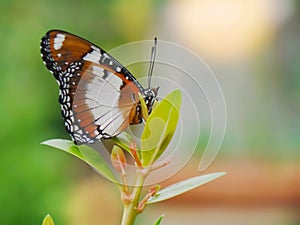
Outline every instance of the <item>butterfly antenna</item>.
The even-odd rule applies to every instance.
[[[150,90],[151,86],[151,79],[152,75],[155,62],[156,54],[157,39],[155,36],[154,41],[154,45],[151,50],[150,65],[149,64],[148,79],[148,87]]]

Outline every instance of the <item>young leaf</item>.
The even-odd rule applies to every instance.
[[[140,155],[138,154],[139,152],[137,150],[137,144],[134,142],[133,141],[130,145],[130,151],[131,155],[135,161],[136,166],[140,167],[138,168],[143,168],[142,164],[140,160]]]
[[[154,108],[147,121],[144,128],[143,132],[141,136],[141,156],[143,165],[146,166],[155,161],[164,151],[167,147],[172,138],[176,128],[179,117],[179,112],[181,104],[181,93],[179,90],[175,90],[168,95]]]
[[[75,145],[72,141],[60,139],[51,139],[53,140],[48,140],[41,143],[42,144],[50,146],[64,151],[77,157],[85,162],[106,178],[116,183],[116,179],[110,169],[106,162],[99,153],[95,150],[85,145],[81,145],[79,146]]]
[[[153,225],[160,225],[162,220],[164,216],[165,215],[161,215],[156,221]]]
[[[226,174],[223,172],[219,172],[217,173],[213,173],[200,176],[191,178],[177,183],[169,186],[157,192],[157,194],[148,200],[147,203],[148,204],[159,202],[172,198],[179,195],[196,188],[202,185],[220,177]]]
[[[142,95],[139,93],[139,98],[141,107],[142,117],[143,117],[145,122],[147,121],[149,114],[148,116],[148,111],[147,106]]]
[[[112,150],[111,155],[111,160],[112,164],[118,171],[119,172],[123,174],[125,173],[126,162],[126,158],[121,148],[115,145]]]
[[[51,216],[49,214],[47,215],[46,216],[43,220],[42,225],[54,225],[54,222]]]

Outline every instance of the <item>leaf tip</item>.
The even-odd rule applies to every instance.
[[[44,140],[46,141],[43,141],[39,144],[44,145],[48,145],[47,142],[48,144],[48,140]]]
[[[164,216],[164,214],[162,214],[156,221],[153,225],[160,225],[162,220]]]
[[[218,174],[218,178],[219,177],[223,176],[227,174],[226,172],[218,172],[215,174]]]
[[[44,219],[42,223],[42,225],[54,225],[54,222],[51,216],[49,215],[51,214],[47,214]]]

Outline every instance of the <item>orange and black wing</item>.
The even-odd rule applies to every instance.
[[[140,109],[138,95],[139,92],[143,93],[144,89],[129,71],[111,56],[102,49],[88,41],[67,32],[56,30],[51,30],[41,39],[41,55],[46,66],[54,75],[59,85],[59,100],[66,128],[73,140],[76,144],[93,143],[102,138],[110,138],[117,135],[129,126],[129,124],[140,122]]]

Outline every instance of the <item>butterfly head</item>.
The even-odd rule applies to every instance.
[[[155,101],[157,101],[157,96],[159,88],[160,87],[155,87],[157,88],[153,88],[145,89],[144,92],[144,97],[145,95],[144,99],[148,109],[148,114],[150,114],[152,110],[152,107]]]

